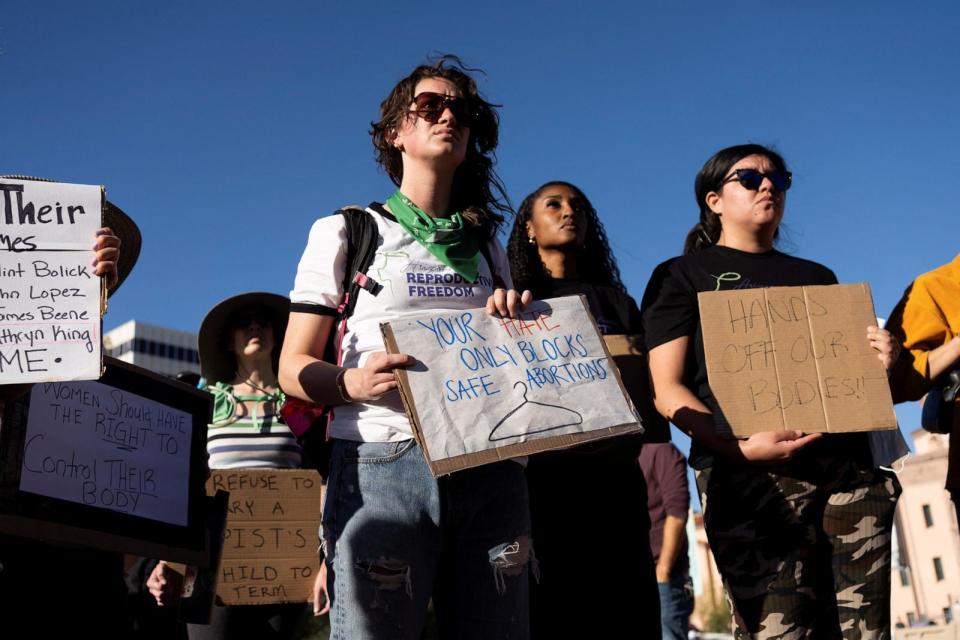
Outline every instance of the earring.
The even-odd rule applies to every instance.
[[[528,243],[532,245],[536,244],[535,237],[533,236],[529,236],[528,239]]]

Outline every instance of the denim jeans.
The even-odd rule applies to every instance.
[[[684,640],[688,639],[689,619],[694,607],[693,588],[691,578],[684,576],[672,576],[669,582],[658,582],[660,600],[662,635],[663,640]]]
[[[411,440],[394,443],[366,443],[334,439],[322,525],[331,602],[331,640],[375,638],[419,639],[425,622],[428,600],[433,597],[439,633],[442,638],[528,638],[528,566],[533,557],[526,483],[522,466],[512,461],[497,462],[439,478],[432,477],[419,447]]]

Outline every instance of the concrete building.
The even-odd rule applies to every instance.
[[[695,576],[695,607],[690,621],[699,629],[703,629],[707,625],[710,618],[715,615],[718,609],[727,610],[729,606],[726,600],[722,581],[709,545],[703,522],[703,516],[701,512],[691,512],[693,527],[688,527],[688,538],[690,551],[691,569],[691,574]]]
[[[135,320],[131,320],[105,333],[103,340],[105,354],[148,369],[163,375],[174,375],[184,371],[199,372],[199,359],[197,349],[197,338],[195,334],[149,324]]]
[[[955,620],[960,606],[960,537],[954,507],[947,491],[943,489],[947,466],[948,436],[934,434],[918,429],[911,434],[915,447],[915,455],[909,457],[897,473],[904,490],[897,506],[891,593],[891,619],[894,624],[901,623],[905,626],[928,621],[944,624]]]

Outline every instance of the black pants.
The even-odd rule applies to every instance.
[[[534,546],[540,570],[539,582],[531,578],[531,639],[536,640],[571,638],[612,638],[616,637],[659,638],[661,633],[659,595],[650,548],[646,484],[638,462],[639,446],[629,437],[631,444],[612,442],[606,445],[587,445],[571,451],[549,452],[532,456],[527,470]]]
[[[0,618],[7,621],[20,620],[20,629],[29,629],[28,639],[37,640],[88,637],[110,640],[127,637],[126,587],[123,576],[123,558],[122,554],[83,548],[60,547],[25,538],[0,535]],[[14,640],[13,623],[8,621],[2,634],[4,639]]]
[[[290,640],[305,621],[308,609],[306,604],[276,604],[272,605],[251,605],[213,606],[209,625],[201,625],[187,624],[189,640]]]

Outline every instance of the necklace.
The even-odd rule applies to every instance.
[[[276,391],[270,391],[266,389],[258,384],[254,382],[248,377],[241,383],[247,385],[251,388],[255,389],[259,391],[265,396],[269,399],[271,398],[275,398],[279,396],[279,389]],[[240,377],[239,372],[236,372],[236,377]]]

